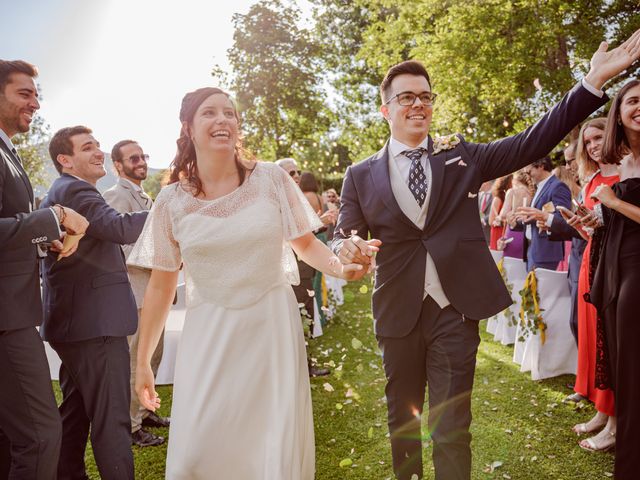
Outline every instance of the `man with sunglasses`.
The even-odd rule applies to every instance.
[[[425,388],[429,389],[429,430],[433,443],[433,459],[436,480],[469,480],[471,476],[470,422],[471,395],[479,337],[477,321],[495,314],[510,305],[512,301],[487,247],[478,213],[478,190],[483,182],[509,174],[546,155],[581,121],[607,101],[601,86],[640,57],[640,34],[639,30],[625,43],[608,53],[604,41],[593,57],[589,74],[535,124],[522,133],[487,144],[468,143],[458,135],[433,140],[429,134],[435,96],[427,70],[418,61],[407,61],[394,66],[388,71],[380,87],[382,100],[381,113],[390,125],[391,137],[379,152],[347,169],[341,193],[341,207],[332,248],[342,263],[357,262],[368,266],[377,240],[366,240],[370,236],[380,241],[372,300],[375,333],[382,352],[387,383],[386,394],[394,473],[400,479],[423,478],[421,425]]]
[[[149,157],[136,141],[127,139],[117,142],[111,150],[111,159],[119,178],[117,183],[103,194],[105,201],[116,210],[121,213],[129,213],[150,210],[153,203],[151,198],[144,191],[142,183],[147,177],[148,163]],[[131,360],[131,402],[130,411],[131,421],[132,443],[140,447],[155,446],[161,445],[165,441],[164,437],[154,434],[143,427],[168,427],[170,422],[168,418],[161,417],[141,406],[135,391],[135,376],[137,361],[138,331],[128,337]],[[150,270],[131,266],[127,266],[128,275],[138,310],[138,321],[140,317],[145,291],[150,278]],[[151,360],[152,371],[156,374],[163,355],[164,329]],[[126,258],[133,248],[133,244],[121,246]]]

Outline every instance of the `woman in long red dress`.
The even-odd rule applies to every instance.
[[[596,357],[596,336],[597,314],[595,307],[585,301],[584,296],[590,289],[590,258],[591,240],[589,239],[582,261],[578,284],[578,360],[577,375],[574,389],[578,393],[593,402],[598,413],[587,422],[575,425],[573,429],[578,435],[600,432],[580,442],[582,448],[592,451],[610,450],[615,444],[615,431],[616,427],[613,390],[601,390],[595,387]],[[599,163],[606,122],[606,118],[596,118],[585,123],[581,128],[578,140],[577,155],[580,177],[585,183],[582,197],[585,207],[591,210],[598,201],[590,197],[598,186],[605,184],[610,186],[619,181],[618,165]]]

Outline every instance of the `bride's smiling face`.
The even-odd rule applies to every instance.
[[[234,106],[230,99],[224,94],[220,93],[216,93],[206,98],[198,108],[195,114],[190,128],[191,132],[191,138],[197,151],[215,151],[220,153],[225,152],[233,153],[239,136],[239,124],[237,114]]]

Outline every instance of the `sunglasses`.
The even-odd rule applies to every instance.
[[[135,154],[128,157],[128,161],[129,159],[133,165],[143,162],[148,162],[149,158],[150,158],[148,154],[138,155],[139,154]]]
[[[302,174],[301,170],[292,170],[288,172],[291,177],[295,176],[297,174],[299,176]]]

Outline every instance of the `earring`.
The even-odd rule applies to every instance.
[[[618,117],[617,122],[618,125],[622,125],[621,118]]]

